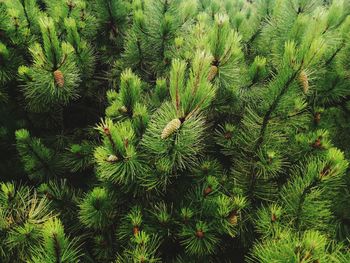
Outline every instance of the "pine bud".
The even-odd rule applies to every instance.
[[[161,137],[162,139],[166,139],[167,138],[171,135],[177,130],[179,129],[181,125],[181,121],[177,118],[172,120],[165,126],[165,127],[162,132]]]
[[[56,83],[58,87],[62,88],[64,85],[64,78],[63,73],[59,70],[57,70],[53,72],[55,83]]]
[[[197,238],[203,238],[204,236],[204,232],[200,229],[198,230],[197,230],[195,234]]]
[[[274,151],[268,151],[267,154],[267,160],[268,164],[272,164],[273,161],[276,155]]]
[[[127,113],[128,111],[127,107],[125,106],[123,106],[118,109],[120,113]]]
[[[224,138],[228,140],[232,138],[233,137],[233,133],[230,131],[228,131],[224,133]]]
[[[109,155],[107,159],[108,162],[113,163],[118,161],[119,159],[117,156],[113,155]]]
[[[214,65],[212,65],[209,72],[207,79],[208,81],[212,81],[214,79],[218,72],[218,67]]]
[[[127,148],[129,144],[129,141],[126,137],[124,140],[124,147]]]
[[[322,143],[320,138],[317,138],[313,144],[312,145],[313,148],[320,149],[322,148]]]
[[[307,94],[309,90],[309,84],[308,77],[305,71],[303,71],[305,70],[301,71],[299,77],[299,81],[301,84],[302,85],[304,94]]]
[[[233,137],[235,129],[234,125],[227,123],[226,123],[224,127],[224,131],[223,136],[226,140],[231,140]]]
[[[271,216],[271,222],[275,222],[277,220],[277,216],[273,213]]]
[[[212,188],[209,186],[205,188],[203,192],[204,197],[205,196],[209,195],[212,191]]]
[[[104,125],[103,130],[106,136],[107,134],[107,136],[110,135],[110,130],[106,125],[105,127]]]
[[[134,236],[138,235],[139,233],[139,227],[138,226],[134,226],[132,230]]]
[[[314,116],[314,120],[315,124],[319,124],[319,123],[321,119],[321,113],[320,112],[316,112]]]

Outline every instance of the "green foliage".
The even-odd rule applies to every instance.
[[[193,115],[181,124],[180,128],[168,138],[162,140],[161,135],[167,124],[174,119],[178,119],[177,113],[173,106],[167,103],[154,114],[154,119],[150,121],[149,127],[143,138],[143,143],[148,153],[157,157],[156,160],[166,158],[163,160],[169,159],[170,168],[176,167],[178,169],[182,169],[190,166],[195,162],[195,158],[198,153],[200,153],[203,147],[204,131],[204,122],[201,115]],[[188,131],[197,131],[192,133]]]
[[[255,262],[256,259],[259,262],[309,262],[318,261],[343,262],[337,260],[335,254],[336,256],[337,251],[329,250],[326,237],[317,232],[311,231],[306,231],[301,237],[295,236],[290,233],[280,233],[278,238],[257,246],[253,249],[255,257],[251,262]]]
[[[32,189],[25,186],[19,186],[12,183],[2,183],[0,195],[0,227],[1,237],[0,254],[3,262],[18,262],[28,261],[33,262],[57,262],[58,259],[62,262],[77,262],[79,255],[77,249],[72,247],[74,244],[65,237],[62,224],[60,222],[50,210],[48,199],[40,196]]]
[[[183,239],[182,243],[185,247],[187,253],[191,255],[204,255],[208,254],[213,253],[214,249],[217,244],[218,240],[214,233],[210,231],[206,223],[199,221],[194,227],[189,226],[184,228],[180,235]]]
[[[36,43],[30,48],[34,63],[23,76],[27,80],[24,86],[24,95],[28,102],[28,107],[34,111],[42,111],[53,105],[65,105],[72,99],[77,98],[77,93],[76,89],[79,85],[80,79],[78,74],[78,70],[72,57],[74,50],[72,46],[65,42],[60,45],[53,21],[51,18],[43,17],[39,22],[43,40],[43,45]],[[59,71],[60,75],[56,76]]]
[[[113,198],[107,190],[103,188],[99,188],[95,187],[91,192],[89,192],[86,196],[83,201],[80,205],[80,221],[85,225],[92,228],[99,229],[107,227],[112,224],[115,216],[115,212],[113,210],[115,200]]]
[[[132,238],[132,243],[131,248],[123,252],[123,255],[118,255],[115,262],[117,263],[132,262],[130,261],[139,262],[151,262],[149,263],[161,262],[159,258],[156,256],[156,252],[159,245],[159,239],[154,235],[151,236],[146,234],[147,233],[141,231]]]
[[[30,179],[34,180],[41,181],[54,176],[60,173],[60,167],[57,163],[57,159],[53,151],[45,146],[43,144],[40,139],[36,138],[31,138],[28,130],[23,129],[16,131],[16,143],[17,149],[24,165],[24,168],[28,175]]]
[[[135,135],[131,122],[128,121],[115,124],[109,119],[104,120],[97,128],[103,136],[103,145],[96,148],[94,156],[98,165],[98,174],[101,180],[109,181],[114,183],[118,183],[126,185],[134,180],[138,172],[143,172],[143,166],[139,159],[137,152],[134,145]]]
[[[95,0],[0,0],[0,230],[0,262],[138,262],[326,262],[350,262],[350,193],[349,189],[350,125],[349,53],[350,1],[319,0]]]
[[[35,254],[29,262],[68,262],[79,262],[79,258],[80,256],[79,251],[73,242],[71,241],[65,236],[64,229],[59,219],[51,219],[45,222],[42,228],[42,234],[43,242],[41,247],[35,249]]]

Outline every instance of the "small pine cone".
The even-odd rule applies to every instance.
[[[197,230],[195,234],[197,238],[203,238],[204,236],[204,232],[200,229],[198,230]]]
[[[224,138],[228,140],[232,138],[233,137],[233,133],[230,131],[228,131],[224,133]]]
[[[139,230],[140,231],[138,226],[134,226],[132,230],[134,236],[135,236],[139,234]]]
[[[64,78],[63,73],[59,70],[57,70],[53,72],[55,82],[58,87],[62,88],[64,85]]]
[[[127,107],[125,106],[123,106],[118,109],[120,113],[127,113],[128,111]]]
[[[181,121],[177,118],[172,120],[165,126],[165,127],[162,132],[161,137],[162,139],[166,139],[167,138],[171,135],[177,130],[179,129],[181,125]]]
[[[205,196],[209,195],[212,191],[212,188],[209,186],[205,188],[203,192],[204,197]]]
[[[107,159],[106,160],[111,163],[117,162],[119,159],[116,155],[109,155]]]
[[[277,220],[277,216],[273,213],[271,216],[271,222],[275,222]]]
[[[236,211],[232,211],[229,216],[228,219],[229,223],[232,225],[236,225],[238,221],[238,216]]]
[[[238,221],[238,216],[236,215],[229,218],[229,223],[232,225],[236,225]]]
[[[208,81],[212,81],[214,79],[218,72],[218,67],[214,65],[212,65],[209,72],[207,79]]]
[[[312,145],[313,148],[320,149],[322,148],[322,143],[320,138],[317,138],[313,144]]]
[[[109,136],[110,134],[110,130],[106,125],[105,127],[104,125],[103,130],[105,134],[105,135]]]
[[[304,94],[307,94],[309,90],[309,84],[308,77],[305,71],[303,71],[305,70],[301,71],[299,77],[299,81],[301,84],[302,85]]]

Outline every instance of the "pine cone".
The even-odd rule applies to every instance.
[[[209,72],[207,79],[208,81],[212,81],[214,79],[218,72],[218,67],[214,65],[212,65]]]
[[[64,85],[64,78],[63,73],[59,70],[57,70],[53,72],[55,82],[58,87],[62,88]]]
[[[162,139],[166,139],[167,138],[171,135],[177,130],[179,129],[181,125],[181,121],[177,118],[172,120],[165,126],[165,127],[162,132],[161,137]]]
[[[305,70],[301,71],[299,77],[299,81],[301,84],[302,85],[304,94],[307,94],[309,90],[309,84],[308,77],[305,71],[303,71]]]
[[[228,219],[229,223],[232,225],[236,225],[238,221],[238,216],[236,211],[232,211],[229,216]]]
[[[120,113],[127,113],[128,112],[128,108],[127,110],[126,106],[122,106],[118,109]]]
[[[113,163],[118,161],[120,159],[115,155],[109,155],[107,159],[107,161]]]
[[[229,218],[229,223],[232,225],[236,225],[238,221],[238,216],[236,215]]]

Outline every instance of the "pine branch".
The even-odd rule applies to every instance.
[[[254,151],[257,151],[263,142],[264,140],[264,136],[269,122],[272,114],[275,110],[279,104],[280,101],[295,79],[297,75],[299,72],[299,70],[297,70],[289,77],[284,86],[281,90],[280,92],[275,99],[266,112],[263,118],[263,122],[261,126],[258,139],[254,146]]]
[[[309,194],[311,190],[313,190],[317,185],[319,181],[315,178],[308,186],[304,188],[299,200],[297,207],[296,213],[296,217],[295,226],[297,230],[301,230],[299,229],[300,227],[301,219],[300,215],[301,215],[303,209],[303,205],[307,194]]]
[[[27,21],[28,27],[30,30],[31,28],[31,23],[28,15],[27,10],[25,3],[25,0],[21,0],[21,5],[22,3],[24,13]]]

